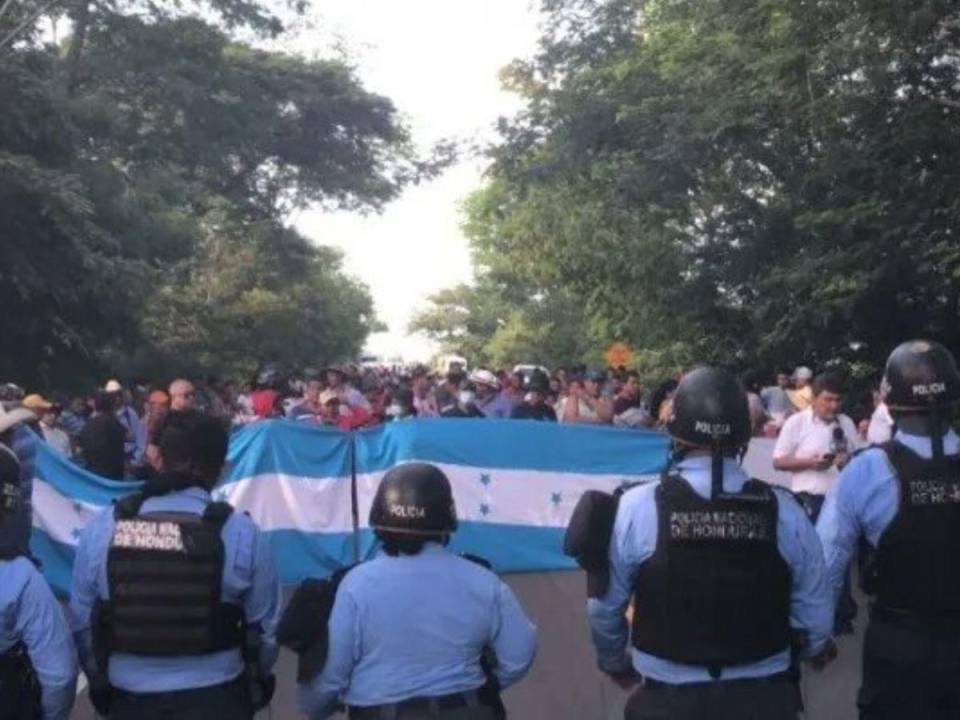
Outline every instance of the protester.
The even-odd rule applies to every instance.
[[[431,417],[438,417],[439,411],[435,400],[431,393],[431,387],[429,374],[426,368],[417,368],[414,372],[412,382],[412,389],[414,397],[413,402],[418,417],[424,418]]]
[[[606,424],[612,422],[613,412],[613,405],[608,398],[601,397],[601,387],[605,377],[602,373],[592,372],[584,375],[583,379],[572,379],[568,385],[568,394],[562,404],[562,409],[559,413],[561,422],[581,424]]]
[[[164,390],[154,390],[149,396],[143,422],[147,437],[147,445],[145,453],[145,461],[158,472],[161,468],[159,450],[159,434],[167,415],[170,411],[170,396]]]
[[[143,463],[147,441],[145,429],[137,413],[132,406],[132,395],[116,380],[111,380],[104,386],[104,391],[114,396],[117,419],[125,429],[126,435],[124,445],[125,460],[128,470]]]
[[[789,390],[787,393],[792,406],[795,411],[802,411],[808,408],[812,402],[813,398],[812,385],[813,373],[811,369],[800,365],[795,371],[793,375],[793,389]]]
[[[781,428],[787,417],[795,410],[788,393],[790,387],[790,373],[782,371],[776,374],[776,384],[763,388],[760,392],[760,397],[767,415],[777,428]]]
[[[115,416],[116,404],[116,395],[101,391],[94,396],[94,413],[78,436],[77,443],[80,456],[85,467],[94,474],[110,479],[123,480],[125,475],[125,451],[124,447],[127,431]]]
[[[526,389],[526,394],[521,402],[514,407],[511,415],[512,419],[522,419],[553,422],[557,422],[556,411],[545,402],[550,388],[548,378],[540,371],[535,371],[531,376]]]
[[[288,418],[299,420],[309,420],[322,414],[322,407],[320,401],[320,397],[322,390],[322,383],[318,380],[310,380],[304,385],[303,397],[300,401],[290,406],[286,413]]]
[[[369,411],[369,405],[364,395],[349,382],[347,374],[343,368],[337,367],[328,367],[324,372],[328,389],[334,391],[338,396],[343,404],[353,407],[361,407]]]
[[[48,401],[39,394],[31,394],[24,398],[23,407],[30,410],[38,416],[41,434],[47,444],[56,449],[59,453],[68,458],[72,457],[72,448],[70,439],[66,432],[60,428],[58,420],[60,412],[58,407]]]
[[[169,385],[170,409],[174,411],[185,411],[194,409],[195,405],[196,393],[193,385],[190,381],[183,379],[176,379]]]
[[[474,389],[475,397],[473,404],[487,419],[503,419],[510,418],[513,410],[513,405],[507,396],[500,391],[500,382],[496,375],[487,369],[480,369],[470,374],[469,379]]]

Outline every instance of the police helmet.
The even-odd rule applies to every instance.
[[[746,393],[739,381],[731,374],[719,368],[703,367],[688,373],[679,383],[673,401],[672,415],[667,426],[668,432],[674,439],[691,446],[727,450],[736,450],[748,444],[751,434],[751,424]]]
[[[369,525],[376,530],[412,535],[441,536],[451,533],[457,529],[456,511],[450,483],[445,474],[438,468],[430,464],[417,462],[399,465],[387,472],[380,483],[371,508]]]
[[[887,405],[891,410],[908,411],[921,411],[946,408],[960,401],[960,380],[954,356],[942,344],[924,340],[912,340],[899,345],[891,354],[888,359],[882,384],[882,391]]]

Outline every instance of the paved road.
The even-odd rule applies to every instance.
[[[540,643],[538,658],[528,677],[520,685],[505,692],[505,700],[513,720],[617,720],[621,718],[626,695],[595,670],[584,615],[584,576],[575,572],[562,573],[512,574],[507,579],[539,627]],[[859,657],[862,640],[864,610],[862,602],[855,636],[842,639],[839,659],[821,674],[809,671],[803,682],[803,691],[807,707],[806,719],[815,720],[856,720],[855,698],[860,678]],[[258,720],[284,720],[297,717],[295,698],[295,657],[284,651],[278,665],[278,691],[269,713],[265,711],[258,716]],[[73,720],[92,720],[94,716],[84,691],[72,716]]]

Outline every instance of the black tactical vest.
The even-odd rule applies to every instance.
[[[715,678],[720,676],[722,668],[757,661],[790,648],[790,609],[791,573],[777,546],[778,501],[772,489],[760,481],[748,480],[740,494],[704,499],[680,477],[665,477],[656,491],[658,538],[654,554],[640,566],[636,579],[632,636],[634,645],[638,650],[675,662],[708,667]]]
[[[899,487],[899,511],[880,538],[874,563],[873,588],[876,592],[878,607],[920,615],[960,617],[960,564],[956,561],[960,554],[960,456],[948,456],[940,463],[922,458],[897,441],[881,445],[896,473]]]
[[[101,629],[106,651],[154,656],[201,655],[241,646],[243,641],[243,615],[241,606],[220,601],[224,558],[221,530],[233,509],[226,503],[210,503],[202,516],[185,513],[154,513],[138,515],[143,498],[135,496],[118,503],[115,510],[116,524],[107,560],[110,601],[102,608]]]

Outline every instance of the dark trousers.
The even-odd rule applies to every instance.
[[[872,617],[867,629],[863,651],[863,680],[858,699],[861,720],[960,720],[960,628],[923,627],[915,623],[893,622]]]
[[[699,684],[688,688],[682,686],[664,687],[641,687],[632,695],[627,704],[624,716],[625,720],[796,720],[799,710],[799,695],[796,686],[786,680],[772,682],[750,682],[736,681]]]
[[[133,693],[115,690],[109,720],[252,720],[253,716],[248,690],[242,677],[238,680],[222,685],[179,691],[155,693]]]
[[[423,708],[399,709],[385,708],[383,712],[372,711],[368,714],[350,713],[350,718],[360,717],[381,720],[494,720],[496,716],[491,708],[484,706],[444,709],[433,709]]]

